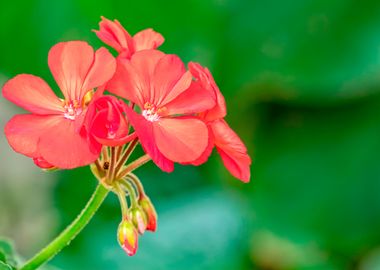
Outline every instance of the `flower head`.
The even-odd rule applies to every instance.
[[[95,51],[86,42],[74,41],[59,43],[51,48],[48,58],[49,67],[55,79],[63,94],[64,99],[58,98],[44,80],[33,75],[21,74],[8,81],[2,89],[3,96],[12,102],[27,110],[31,114],[16,115],[5,125],[5,133],[9,143],[15,151],[30,157],[40,159],[58,168],[72,168],[86,165],[94,161],[99,156],[100,145],[92,144],[82,132],[80,127],[87,110],[87,103],[85,96],[89,91],[107,82],[115,72],[115,60],[105,47]]]

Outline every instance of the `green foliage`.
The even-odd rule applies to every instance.
[[[14,268],[10,267],[12,266],[1,261],[0,262],[0,270],[11,270]]]
[[[4,239],[0,239],[0,270],[12,270],[16,269],[17,264],[16,255],[13,246],[9,240]]]

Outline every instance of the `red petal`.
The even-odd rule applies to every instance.
[[[70,169],[87,165],[95,161],[99,156],[101,145],[91,145],[86,137],[84,137],[75,131],[75,122],[61,117],[55,117],[55,121],[54,124],[49,126],[41,136],[38,145],[39,152],[44,159],[51,164],[59,168],[66,169]]]
[[[57,83],[64,95],[66,100],[74,100],[81,101],[86,92],[91,89],[83,89],[83,85],[87,75],[94,61],[94,51],[92,47],[85,42],[79,41],[72,41],[70,42],[65,42],[59,43],[52,47],[50,51],[49,50],[48,62],[50,69]]]
[[[17,152],[25,155],[31,157],[38,157],[39,155],[37,144],[41,135],[55,122],[55,116],[43,116],[28,114],[22,115],[17,115],[12,118],[5,126],[5,134],[8,141],[13,150]]]
[[[127,32],[117,20],[112,21],[101,16],[101,21],[99,24],[100,31],[94,31],[98,37],[100,39],[106,44],[112,47],[120,53],[124,50],[127,50],[129,53],[133,48],[133,40],[129,33]]]
[[[225,166],[230,172],[234,176],[244,182],[249,182],[250,178],[250,168],[251,160],[247,153],[247,149],[236,133],[232,130],[224,120],[218,120],[211,123],[211,127],[215,138],[215,144]]]
[[[215,106],[215,101],[212,95],[196,84],[191,84],[190,88],[189,88],[169,103],[165,105],[166,109],[164,112],[164,115],[187,114],[199,113],[211,108]]]
[[[158,62],[164,55],[162,52],[153,50],[145,50],[134,54],[130,60],[119,57],[117,60],[117,69],[114,76],[107,86],[107,89],[111,92],[115,94],[137,103],[141,107],[143,107],[145,102],[150,101],[151,103],[154,95],[153,88],[151,86],[151,82],[154,70]]]
[[[95,53],[95,58],[93,63],[87,75],[84,83],[82,88],[87,92],[86,90],[90,90],[104,84],[111,79],[115,72],[116,68],[116,61],[115,59],[108,50],[104,48],[99,48]]]
[[[135,46],[135,52],[143,50],[155,49],[161,45],[164,41],[164,39],[162,35],[156,32],[152,29],[145,29],[135,34],[133,37],[134,42]]]
[[[33,157],[33,162],[34,162],[36,166],[40,167],[42,169],[51,169],[56,168],[51,164],[46,161],[46,160],[41,157],[35,157],[34,159]]]
[[[2,92],[4,97],[19,106],[29,111],[34,113],[43,115],[50,114],[55,114],[63,112],[63,108],[61,102],[44,80],[38,77],[31,75],[25,74],[21,74],[9,80],[3,87]]]
[[[154,103],[155,99],[154,98],[156,94],[153,83],[154,83],[153,79],[154,73],[159,62],[165,55],[165,54],[159,51],[155,50],[144,50],[146,51],[141,51],[134,54],[131,59],[131,63],[135,69],[138,75],[138,80],[136,80],[135,88],[138,88],[141,93],[145,101],[149,101]]]
[[[91,135],[93,135],[99,143],[109,146],[115,146],[122,145],[133,139],[136,136],[129,136],[129,126],[123,114],[116,107],[112,106],[114,104],[109,104],[109,108],[98,111],[92,123],[90,131]]]
[[[210,156],[215,145],[214,140],[214,136],[212,132],[211,128],[208,124],[209,136],[208,144],[205,150],[199,158],[189,163],[183,163],[186,164],[190,164],[196,166],[198,166],[206,162]]]
[[[164,156],[173,161],[182,163],[191,162],[199,158],[205,150],[208,144],[208,130],[206,125],[201,120],[194,118],[161,118],[159,121],[153,122],[153,127],[154,135],[158,148]]]
[[[138,114],[128,107],[126,107],[126,113],[131,124],[134,128],[137,135],[144,150],[152,159],[155,164],[162,170],[166,172],[170,172],[174,170],[174,166],[173,162],[169,160],[161,153],[156,144],[155,139],[153,132],[153,127],[152,123],[148,121],[142,116]]]
[[[190,86],[192,79],[190,72],[186,72],[186,70],[184,65],[180,58],[175,55],[164,55],[157,64],[155,68],[153,77],[154,89],[154,93],[149,97],[151,97],[150,101],[157,106],[164,105],[171,101],[184,91]]]
[[[140,76],[135,69],[131,64],[129,60],[119,57],[117,59],[117,65],[115,73],[113,77],[107,84],[107,89],[112,93],[119,96],[138,104],[139,106],[143,106],[144,100],[143,95],[143,91],[145,86]]]
[[[226,116],[226,109],[225,100],[223,96],[215,82],[213,77],[210,72],[207,68],[203,68],[199,63],[190,62],[188,66],[191,73],[197,80],[196,84],[197,84],[205,90],[214,96],[216,102],[214,107],[208,110],[202,117],[207,121],[211,121],[223,118]]]

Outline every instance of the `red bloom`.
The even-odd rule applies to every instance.
[[[102,96],[98,98],[94,98],[94,101],[89,106],[84,123],[90,136],[94,138],[99,143],[108,146],[117,146],[125,144],[134,138],[134,134],[129,135],[129,126],[126,118],[124,114],[125,103],[113,96]]]
[[[101,16],[101,21],[99,24],[99,31],[94,31],[98,37],[100,39],[106,44],[110,46],[116,50],[123,57],[129,58],[136,52],[143,50],[151,49],[155,49],[161,45],[164,41],[163,36],[152,29],[146,29],[139,32],[132,37],[117,20],[112,21]]]
[[[225,166],[230,172],[234,176],[244,182],[249,182],[250,178],[250,168],[251,160],[247,153],[247,150],[244,144],[236,133],[231,129],[223,118],[226,114],[226,108],[224,98],[216,84],[209,70],[196,63],[191,62],[189,65],[189,69],[196,80],[193,84],[212,94],[214,96],[216,103],[214,107],[200,114],[200,116],[207,124],[210,130],[210,138],[208,146],[200,158],[199,158],[191,164],[198,165],[205,162],[211,153],[213,147],[216,146],[217,150],[220,155]]]
[[[115,60],[105,47],[95,51],[86,42],[74,41],[60,43],[52,47],[49,53],[48,62],[51,71],[64,96],[64,101],[58,98],[44,80],[33,75],[21,74],[8,81],[2,89],[4,97],[32,113],[31,114],[17,115],[10,120],[5,127],[5,133],[9,143],[15,151],[44,162],[53,166],[67,169],[90,164],[99,156],[100,146],[90,144],[86,137],[78,131],[87,107],[85,96],[88,91],[105,83],[112,77],[115,69]]]
[[[192,115],[213,107],[215,103],[211,95],[207,92],[195,87],[190,87],[192,80],[191,72],[186,71],[181,59],[174,55],[167,55],[157,50],[145,50],[134,54],[130,59],[119,58],[115,75],[108,85],[108,89],[112,92],[131,101],[139,106],[142,114],[138,114],[129,107],[125,108],[127,115],[137,134],[144,149],[161,169],[168,172],[173,170],[173,162],[191,162],[198,158],[204,151],[208,143],[208,129],[205,123]]]

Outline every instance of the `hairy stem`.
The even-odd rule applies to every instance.
[[[88,202],[85,207],[73,222],[50,243],[32,258],[23,265],[19,270],[33,270],[37,268],[51,259],[74,239],[79,233],[89,222],[95,213],[99,208],[106,197],[109,191],[101,184],[99,184]]]

